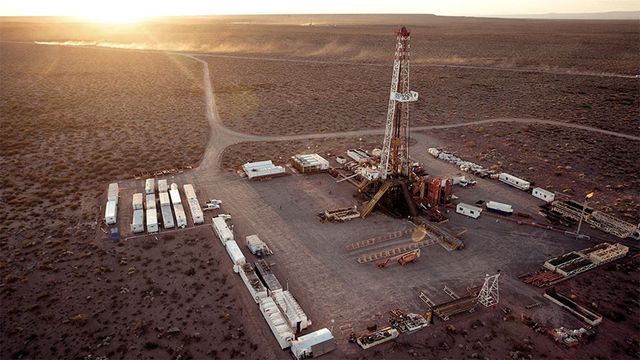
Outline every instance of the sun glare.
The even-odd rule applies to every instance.
[[[101,6],[86,6],[77,8],[79,13],[79,17],[86,21],[101,23],[134,23],[143,20],[147,15],[148,8],[141,3],[137,3],[134,1],[128,2],[115,0]]]

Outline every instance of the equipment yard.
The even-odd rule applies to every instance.
[[[634,359],[640,355],[639,224],[640,193],[637,176],[624,180],[638,168],[638,129],[620,130],[635,116],[624,105],[610,112],[622,122],[603,126],[604,98],[582,126],[580,113],[561,120],[529,119],[522,102],[488,115],[489,105],[476,116],[463,113],[460,122],[453,122],[450,110],[437,110],[442,118],[432,122],[430,92],[435,91],[430,82],[409,80],[409,41],[429,31],[389,27],[380,43],[396,43],[393,67],[375,65],[367,74],[385,71],[384,85],[368,77],[364,83],[375,96],[357,96],[359,118],[328,106],[308,118],[286,111],[291,127],[282,126],[269,84],[255,85],[270,92],[258,96],[234,82],[273,81],[238,72],[238,64],[251,63],[252,71],[294,62],[293,83],[305,75],[305,57],[261,59],[251,52],[234,64],[227,57],[174,51],[169,57],[181,69],[164,80],[189,101],[161,110],[172,116],[182,107],[194,107],[183,122],[208,121],[208,142],[198,154],[203,131],[196,122],[183,130],[170,122],[152,125],[154,138],[173,127],[172,144],[138,135],[144,124],[125,125],[129,144],[144,149],[145,167],[136,167],[134,149],[121,164],[113,155],[91,167],[109,165],[90,188],[91,171],[74,173],[69,164],[43,165],[43,173],[63,169],[71,180],[55,179],[47,185],[63,184],[44,205],[56,204],[65,214],[37,225],[22,218],[3,227],[0,296],[2,300],[0,358],[214,358],[285,359],[323,356],[328,359],[422,358],[557,359]],[[604,143],[617,143],[615,172],[585,176],[590,161],[605,167],[610,155],[583,159],[573,153],[588,147],[557,145],[548,159],[521,157],[507,146],[528,147],[527,134],[548,134],[554,143],[573,139],[556,134],[565,131],[592,135]],[[0,43],[3,59],[16,67],[22,52],[65,53],[64,61],[84,51],[133,53],[138,68],[147,49],[88,49],[54,41],[45,44]],[[587,73],[588,83],[624,81],[622,88],[605,87],[599,90],[627,95],[638,87],[625,75]],[[3,180],[2,215],[26,208],[7,189],[26,177],[22,174]],[[15,171],[26,158],[17,140],[10,143],[10,159],[2,162],[3,170]],[[341,89],[336,95],[323,90],[312,102],[330,100],[356,90],[354,77],[343,89],[337,76],[327,84]],[[323,55],[313,65],[313,78],[319,82],[336,74],[319,70],[341,66]],[[569,76],[541,68],[523,75],[526,79]],[[43,179],[25,185],[30,195],[47,193]],[[438,65],[436,73],[469,72],[472,68],[450,68]],[[577,170],[557,158],[568,148]],[[431,71],[429,59],[421,57],[418,75]],[[16,83],[20,73],[2,69],[0,74]],[[473,85],[473,94],[456,94],[481,98],[487,89]],[[627,58],[606,71],[628,71]],[[139,117],[152,116],[154,106],[148,105]],[[593,71],[595,64],[580,64],[579,71]],[[558,130],[552,134],[534,129],[536,125]],[[167,59],[153,58],[165,73]],[[318,119],[335,113],[340,115],[322,124]],[[509,70],[510,81],[518,82],[519,72]],[[540,143],[530,147],[542,153],[542,138],[533,136]],[[100,157],[84,143],[91,160]],[[20,98],[2,91],[3,100]],[[541,101],[532,113],[545,112]],[[627,23],[613,23],[615,28],[627,29]],[[297,83],[285,96],[295,96]],[[427,46],[422,38],[412,46]],[[499,64],[483,71],[500,71]],[[88,180],[75,187],[72,180]],[[262,115],[265,124],[254,123]]]

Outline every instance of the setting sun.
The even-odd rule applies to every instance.
[[[134,2],[119,0],[106,3],[92,3],[78,2],[74,9],[77,15],[80,19],[92,22],[105,23],[132,23],[140,21],[149,15],[150,8],[146,2]]]

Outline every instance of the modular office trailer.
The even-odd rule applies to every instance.
[[[546,190],[539,187],[537,187],[532,190],[532,194],[533,196],[542,200],[546,202],[550,202],[554,201],[555,197],[555,193]]]
[[[503,215],[511,215],[513,214],[513,210],[511,205],[506,204],[492,201],[488,201],[486,205],[487,210]]]
[[[144,210],[140,209],[135,209],[133,212],[133,217],[131,227],[131,231],[134,233],[140,233],[144,231]]]
[[[456,211],[457,213],[477,219],[480,215],[482,211],[482,209],[465,203],[458,203],[456,207]]]
[[[159,231],[157,216],[157,212],[155,208],[151,208],[150,210],[149,207],[146,211],[146,221],[147,231],[150,233],[154,233]]]
[[[158,192],[162,193],[163,192],[168,192],[168,187],[167,180],[165,179],[161,179],[159,180],[158,181]]]
[[[146,179],[145,184],[145,193],[148,194],[154,194],[155,192],[155,182],[153,178],[148,178],[150,179]]]
[[[166,192],[160,192],[159,195],[160,201],[160,205],[162,217],[163,225],[165,229],[173,228],[175,225],[173,219],[173,214],[171,209],[171,205],[168,193]]]
[[[118,183],[110,183],[108,189],[108,196],[107,200],[110,201],[115,201],[116,205],[118,204],[119,190]]]
[[[113,200],[109,200],[111,201],[107,201],[105,211],[105,223],[108,225],[116,224],[117,212],[117,202]]]
[[[505,183],[517,188],[525,191],[529,189],[531,184],[527,181],[506,173],[500,173],[499,176],[499,180]]]
[[[217,236],[224,246],[227,241],[234,240],[234,236],[232,231],[229,227],[226,222],[226,217],[219,216],[212,218],[212,226]]]

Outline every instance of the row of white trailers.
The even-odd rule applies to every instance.
[[[146,230],[150,233],[154,233],[159,231],[158,211],[155,194],[155,183],[154,179],[147,179],[145,182],[145,194],[139,193],[133,194],[132,204],[133,206],[133,219],[131,225],[131,232],[138,233],[144,232],[145,228],[145,209],[146,211]],[[162,224],[165,229],[171,229],[175,227],[184,228],[187,226],[187,219],[183,205],[181,196],[177,184],[173,183],[169,187],[165,178],[158,181],[158,191],[160,206],[160,213],[162,217]],[[183,187],[194,225],[204,223],[204,215],[197,199],[193,185],[186,183]],[[143,195],[145,199],[143,208]]]
[[[290,348],[296,359],[301,359],[320,356],[335,349],[335,339],[328,329],[324,328],[306,335],[296,338],[296,333],[311,326],[311,321],[293,296],[288,290],[284,290],[267,265],[256,265],[256,269],[262,270],[259,275],[247,261],[234,238],[233,229],[226,223],[231,217],[225,214],[212,218],[212,226],[216,235],[226,249],[233,264],[233,271],[239,274],[254,300],[259,306],[260,310],[282,350]],[[249,240],[252,236],[248,236],[247,241],[249,246]]]

